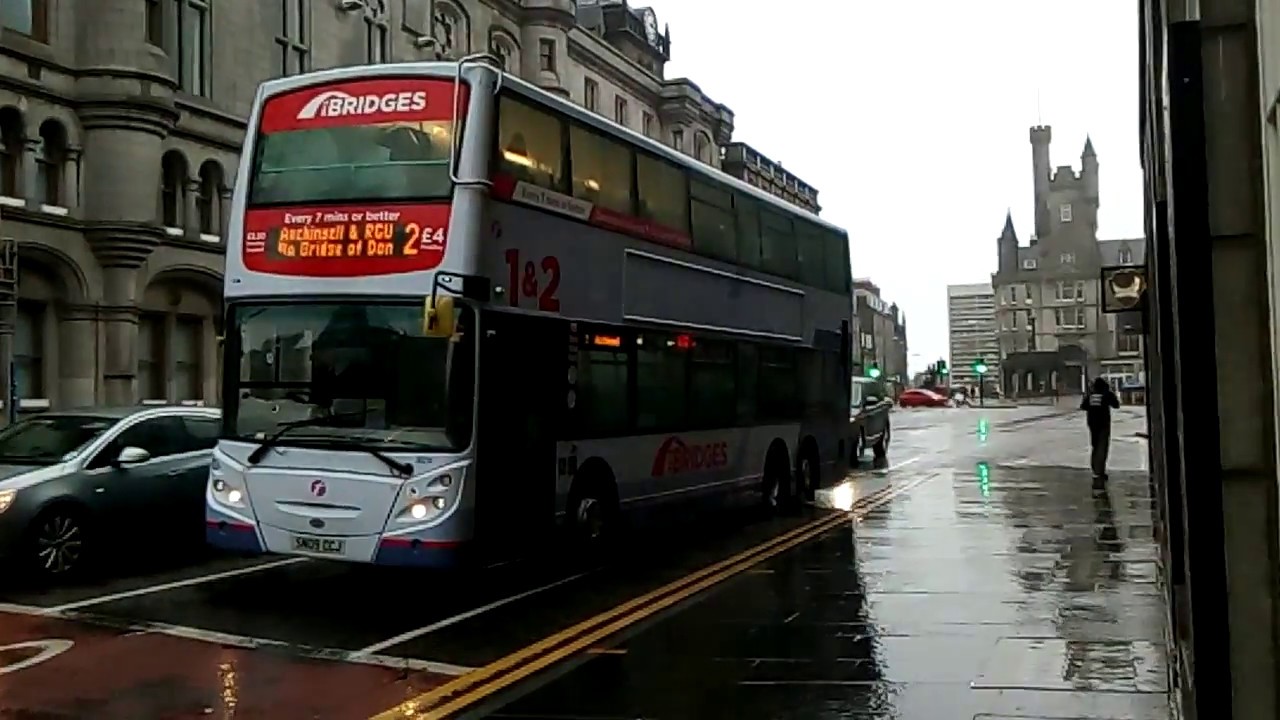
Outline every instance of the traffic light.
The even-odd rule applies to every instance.
[[[980,376],[984,375],[988,372],[989,368],[983,359],[979,359],[974,361],[972,368],[975,373]]]
[[[880,369],[877,365],[873,364],[867,369],[867,374],[870,378],[875,379],[879,379],[882,373]]]
[[[949,375],[949,368],[946,361],[940,359],[937,364],[938,374],[942,376],[945,376]]]

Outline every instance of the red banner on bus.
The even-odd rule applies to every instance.
[[[432,270],[442,262],[447,242],[446,234],[450,217],[450,206],[446,204],[410,205],[389,205],[330,206],[311,208],[265,208],[246,211],[243,246],[244,263],[248,270],[284,275],[312,277],[360,277]]]
[[[259,123],[260,131],[266,134],[298,130],[401,122],[448,121],[454,116],[450,108],[453,101],[454,82],[445,78],[392,78],[363,80],[310,87],[271,98],[265,102]],[[459,95],[458,117],[463,117],[469,90],[464,84]]]

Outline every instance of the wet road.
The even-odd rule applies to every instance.
[[[1108,493],[1091,498],[1078,414],[1055,418],[1050,407],[1004,410],[924,410],[895,413],[890,469],[860,469],[831,501],[855,505],[855,517],[814,507],[784,518],[764,518],[748,507],[720,513],[715,522],[665,524],[607,567],[524,566],[450,583],[416,574],[290,559],[254,560],[219,558],[61,589],[0,588],[0,718],[360,718],[396,707],[387,717],[655,717],[1123,717],[1144,720],[1162,707],[1161,608],[1156,589],[1145,476],[1114,471]],[[1126,414],[1117,425],[1113,467],[1141,469],[1146,447],[1131,441],[1140,416]]]

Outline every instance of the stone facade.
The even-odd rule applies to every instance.
[[[726,173],[815,214],[819,214],[821,210],[818,200],[818,191],[784,168],[781,163],[770,159],[744,142],[732,142],[722,147],[721,153],[722,168]]]
[[[1080,392],[1086,379],[1105,374],[1120,384],[1139,375],[1142,365],[1140,337],[1119,331],[1114,315],[1101,313],[1101,267],[1144,264],[1144,239],[1098,241],[1097,232],[1099,201],[1099,164],[1092,142],[1086,138],[1079,173],[1070,165],[1050,169],[1051,128],[1041,125],[1030,129],[1033,160],[1035,233],[1027,246],[1021,246],[1010,214],[997,241],[998,270],[993,275],[1000,348],[1001,388],[1008,395],[1018,396]]]
[[[855,278],[853,282],[855,307],[852,333],[859,347],[855,352],[855,373],[865,374],[872,365],[879,367],[883,378],[892,382],[900,388],[906,386],[909,380],[907,363],[908,357],[905,314],[901,312],[898,306],[883,299],[879,287],[868,278]]]
[[[733,134],[733,113],[687,80],[663,77],[672,39],[649,12],[618,2],[591,3],[566,0],[263,0],[213,5],[205,0],[94,0],[90,2],[6,0],[0,43],[0,235],[17,242],[19,286],[14,358],[24,409],[157,400],[217,403],[222,266],[230,189],[256,86],[267,78],[342,65],[451,58],[486,50],[500,57],[510,71],[714,165]]]

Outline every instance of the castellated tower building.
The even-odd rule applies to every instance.
[[[1102,374],[1118,388],[1138,380],[1141,367],[1140,339],[1117,331],[1113,316],[1101,313],[1101,267],[1142,263],[1145,244],[1142,239],[1099,241],[1097,235],[1100,200],[1099,162],[1091,138],[1085,138],[1078,171],[1071,165],[1051,165],[1052,127],[1034,125],[1028,133],[1032,151],[1034,233],[1025,245],[1020,242],[1010,212],[997,242],[998,271],[992,275],[1000,352],[1000,386],[1005,395],[1019,397],[1079,393],[1090,379]]]

